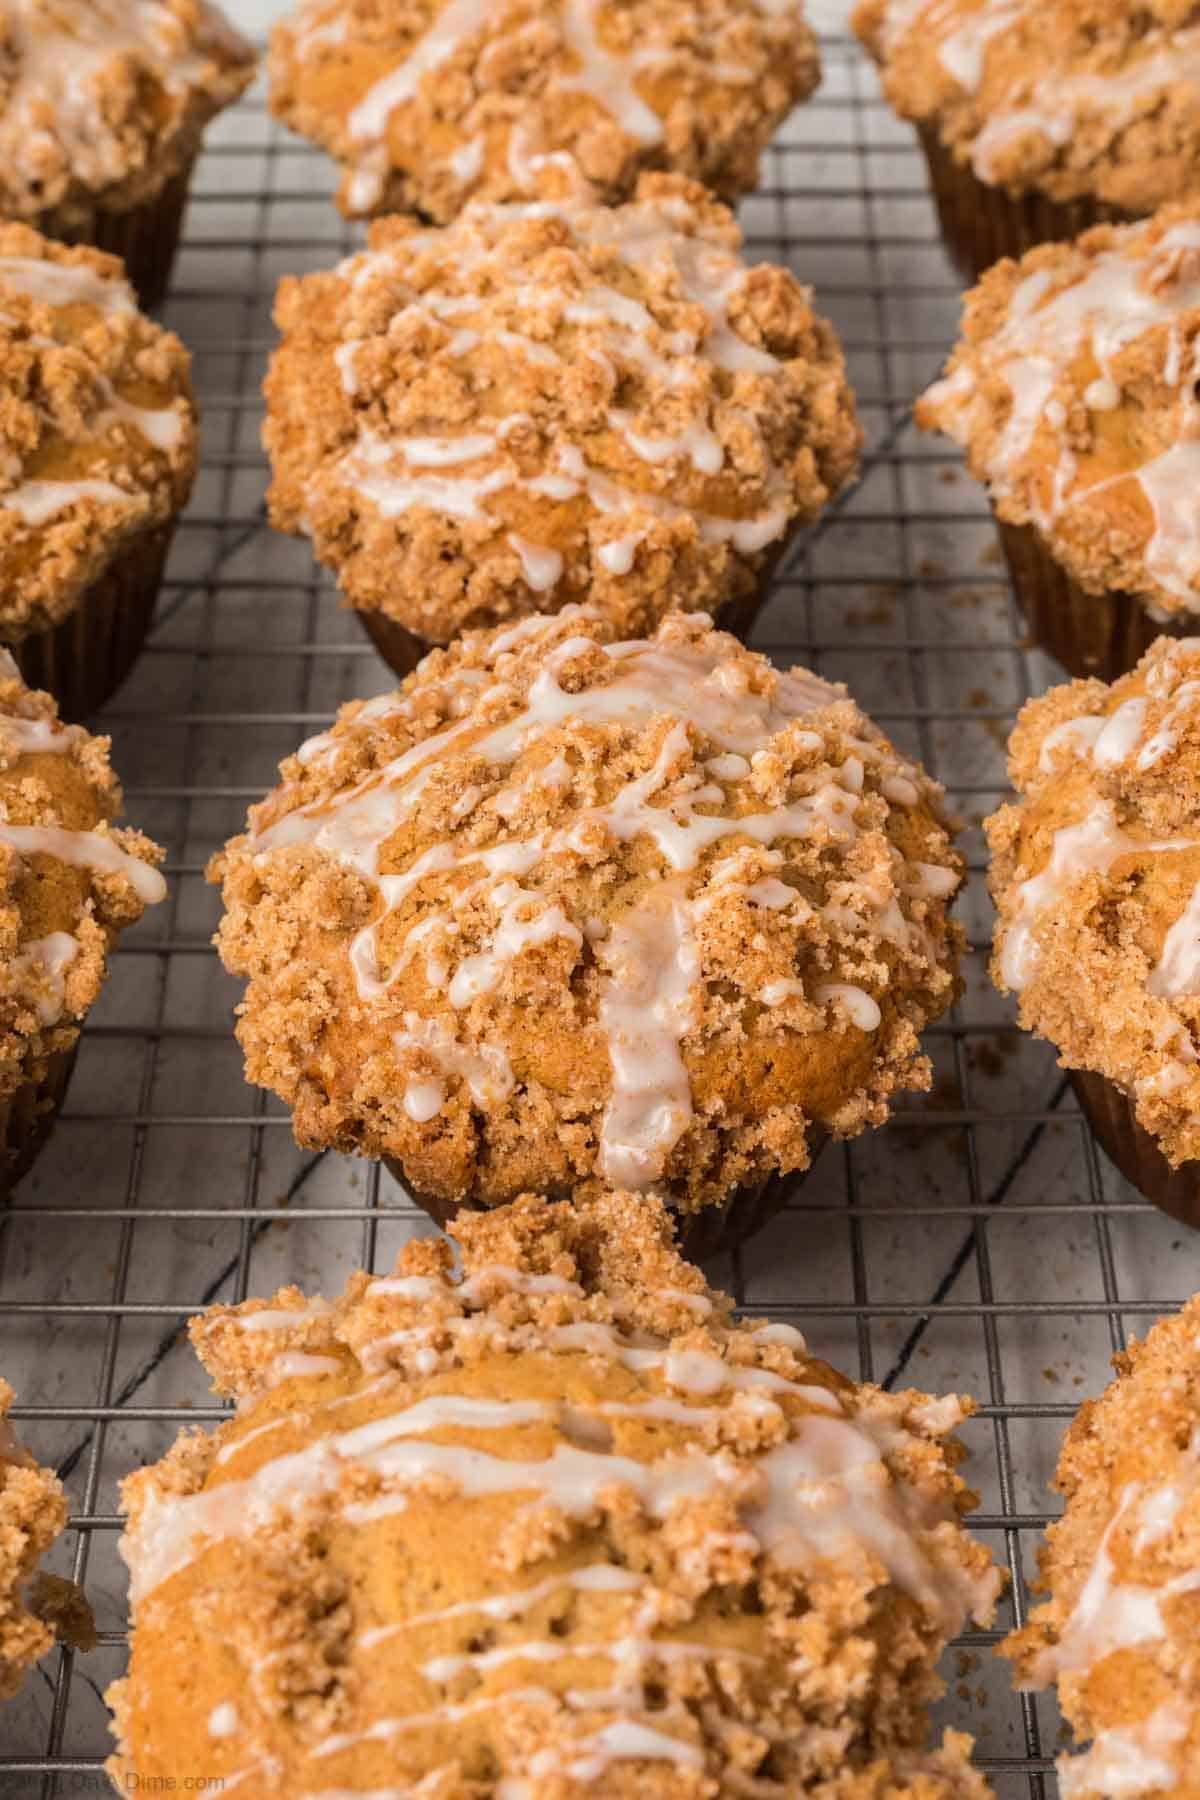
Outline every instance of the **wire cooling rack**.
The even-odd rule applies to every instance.
[[[100,1694],[124,1666],[125,1584],[115,1548],[120,1475],[162,1454],[180,1427],[220,1418],[180,1329],[190,1312],[289,1282],[336,1292],[353,1266],[388,1267],[406,1237],[432,1228],[379,1166],[297,1150],[282,1106],[244,1084],[230,1013],[238,993],[209,946],[218,908],[203,866],[273,779],[277,762],[349,697],[384,691],[388,675],[306,549],[266,528],[259,392],[279,276],[327,266],[356,241],[329,203],[333,174],[324,158],[277,130],[256,94],[212,129],[167,318],[192,348],[204,420],[204,467],[145,656],[106,717],[132,818],[169,848],[170,899],[127,936],[85,1035],[69,1104],[45,1154],[0,1221],[0,1369],[17,1388],[19,1432],[66,1480],[74,1516],[51,1565],[86,1585],[101,1631],[95,1652],[56,1651],[0,1716],[0,1793],[49,1797],[106,1788],[107,1716]],[[844,681],[906,751],[925,760],[964,819],[973,875],[963,914],[973,942],[961,1004],[927,1039],[936,1070],[932,1093],[908,1098],[887,1128],[825,1152],[790,1212],[711,1273],[745,1308],[801,1321],[814,1350],[865,1379],[974,1393],[982,1405],[964,1433],[982,1505],[974,1523],[1015,1579],[997,1627],[1021,1618],[1061,1435],[1079,1400],[1103,1386],[1113,1350],[1200,1285],[1200,1243],[1143,1204],[1096,1153],[1049,1050],[1022,1035],[985,974],[989,917],[979,822],[1004,794],[1003,747],[1016,707],[1059,673],[1023,645],[984,501],[950,450],[913,432],[909,402],[937,369],[957,330],[959,286],[939,248],[916,142],[881,101],[872,71],[846,38],[826,42],[824,87],[791,121],[764,164],[764,186],[742,209],[751,256],[785,262],[810,283],[843,337],[868,436],[863,478],[791,560],[758,624],[757,647]],[[1001,1800],[1053,1800],[1059,1727],[1051,1697],[1017,1698],[990,1647],[1000,1632],[971,1632],[948,1652],[941,1720],[969,1730]]]

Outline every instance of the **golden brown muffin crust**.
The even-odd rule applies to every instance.
[[[0,1378],[0,1702],[16,1693],[26,1670],[52,1647],[54,1633],[29,1610],[23,1592],[41,1556],[49,1549],[67,1522],[67,1508],[60,1482],[36,1463],[18,1442],[6,1417],[13,1400],[13,1390]]]
[[[462,631],[587,599],[605,608],[630,636],[652,627],[670,606],[712,610],[755,589],[767,556],[778,552],[795,522],[812,520],[854,474],[861,435],[838,341],[802,286],[782,267],[745,268],[733,216],[694,184],[661,175],[642,179],[636,202],[617,210],[553,206],[469,209],[451,229],[428,233],[396,219],[373,227],[370,248],[333,271],[282,282],[276,314],[284,336],[266,381],[271,518],[280,529],[306,532],[353,606],[384,612],[427,641],[445,643]]]
[[[965,448],[972,475],[986,483],[998,517],[1011,524],[1034,525],[1055,558],[1087,591],[1135,593],[1157,618],[1200,612],[1200,543],[1193,497],[1200,479],[1200,391],[1196,384],[1200,339],[1200,201],[1164,209],[1144,226],[1096,228],[1070,244],[1041,246],[1020,260],[997,263],[966,298],[961,342],[948,363],[946,376],[919,400],[915,415],[923,429],[943,431]]]
[[[580,610],[495,634],[472,634],[428,658],[394,697],[346,708],[337,726],[283,765],[283,785],[251,814],[251,829],[213,861],[227,909],[217,940],[226,967],[249,980],[238,1027],[250,1077],[287,1098],[301,1142],[400,1158],[418,1193],[494,1205],[530,1186],[560,1194],[593,1184],[661,1187],[687,1210],[726,1196],[733,1187],[808,1164],[814,1130],[850,1135],[884,1119],[892,1091],[929,1080],[917,1033],[953,999],[959,934],[945,912],[961,877],[935,784],[900,756],[844,693],[799,670],[784,676],[698,616],[672,615],[652,640],[623,642],[597,613]]]
[[[118,259],[89,249],[62,247],[21,224],[0,225],[0,637],[13,641],[58,623],[133,539],[168,524],[187,502],[196,466],[197,432],[187,353],[178,338],[139,313]]]
[[[339,201],[349,214],[415,211],[444,224],[471,198],[505,202],[531,193],[547,167],[591,185],[597,200],[610,205],[629,198],[642,171],[662,167],[693,178],[731,199],[757,185],[760,152],[793,104],[810,94],[819,80],[818,48],[796,0],[393,0],[309,0],[273,29],[270,64],[272,108],[288,125],[322,145],[345,166]]]
[[[884,88],[899,114],[936,130],[943,143],[984,182],[1018,194],[1034,189],[1061,203],[1087,196],[1141,214],[1200,189],[1200,7],[1190,0],[944,0],[860,0],[853,16],[853,27],[882,68]]]
[[[239,1414],[213,1434],[187,1433],[162,1462],[123,1484],[135,1619],[130,1677],[111,1691],[122,1746],[110,1769],[119,1786],[204,1769],[258,1798],[345,1789],[560,1800],[595,1791],[619,1800],[716,1800],[748,1793],[841,1800],[984,1800],[959,1738],[934,1755],[923,1749],[939,1649],[966,1614],[989,1618],[1001,1577],[960,1521],[974,1501],[954,1471],[962,1449],[948,1436],[973,1403],[856,1386],[810,1356],[792,1327],[732,1323],[730,1303],[675,1253],[661,1207],[639,1196],[609,1195],[573,1208],[532,1198],[456,1225],[464,1276],[442,1240],[409,1244],[390,1279],[357,1274],[332,1306],[288,1287],[270,1301],[214,1309],[192,1322],[192,1337],[220,1392],[239,1397]]]
[[[1139,1800],[1196,1800],[1200,1793],[1200,1527],[1200,1300],[1199,1296],[1114,1360],[1119,1376],[1098,1401],[1085,1403],[1068,1432],[1054,1482],[1068,1501],[1063,1519],[1050,1527],[1041,1558],[1041,1586],[1050,1596],[1000,1648],[1013,1662],[1022,1685],[1039,1690],[1057,1680],[1060,1703],[1079,1740],[1092,1739],[1091,1747],[1058,1763],[1063,1800],[1104,1800],[1111,1795],[1137,1795]]]

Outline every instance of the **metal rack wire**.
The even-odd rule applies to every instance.
[[[108,1722],[100,1693],[123,1665],[125,1605],[115,1484],[127,1469],[161,1455],[179,1427],[220,1417],[179,1331],[198,1307],[295,1281],[335,1291],[352,1266],[385,1267],[407,1235],[432,1228],[380,1168],[297,1150],[282,1107],[244,1084],[229,1015],[237,994],[209,947],[218,911],[203,865],[271,781],[277,761],[349,696],[383,691],[388,675],[306,550],[266,528],[259,391],[277,279],[330,263],[354,242],[330,204],[330,167],[272,125],[259,95],[232,111],[211,134],[167,318],[191,347],[205,420],[204,466],[145,657],[106,718],[132,818],[169,847],[170,900],[128,936],[86,1036],[69,1105],[37,1170],[0,1219],[0,1368],[19,1390],[19,1430],[65,1478],[74,1511],[55,1566],[86,1585],[97,1611],[101,1644],[86,1657],[59,1650],[0,1717],[0,1796],[103,1791]],[[972,876],[965,912],[972,945],[961,1004],[928,1038],[936,1080],[929,1096],[910,1096],[887,1129],[826,1152],[789,1214],[712,1273],[747,1308],[802,1321],[815,1350],[866,1379],[975,1393],[983,1403],[965,1433],[982,1505],[975,1524],[1015,1579],[999,1628],[1020,1617],[1061,1434],[1079,1399],[1102,1386],[1113,1349],[1200,1284],[1200,1245],[1143,1204],[1098,1156],[1048,1050],[1022,1036],[985,975],[988,916],[979,821],[1004,793],[1003,744],[1016,707],[1057,673],[1023,645],[983,500],[946,449],[913,433],[908,407],[955,337],[960,290],[938,246],[916,142],[879,99],[873,75],[848,40],[828,40],[822,91],[798,113],[766,160],[763,187],[742,209],[750,254],[786,262],[810,282],[843,336],[869,439],[863,479],[794,555],[758,625],[757,647],[843,680],[907,751],[921,755],[966,820]],[[971,1631],[949,1654],[943,1720],[968,1729],[1002,1800],[1052,1800],[1057,1726],[1052,1700],[1016,1697],[989,1647],[1000,1632]]]

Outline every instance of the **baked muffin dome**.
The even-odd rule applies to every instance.
[[[1056,1045],[1066,1066],[1098,1071],[1133,1099],[1139,1124],[1154,1136],[1172,1165],[1200,1157],[1200,815],[1195,784],[1200,766],[1200,639],[1160,640],[1131,674],[1111,686],[1082,680],[1056,689],[1025,705],[1010,744],[1010,776],[1021,798],[986,822],[992,856],[991,885],[999,914],[993,972],[999,987],[1019,994],[1022,1023]]]
[[[690,176],[732,199],[757,185],[760,153],[783,118],[820,80],[816,43],[797,0],[491,0],[408,0],[385,6],[378,0],[309,0],[274,28],[270,60],[272,109],[285,123],[324,146],[345,167],[339,202],[351,215],[414,210],[442,223],[473,197],[502,202],[529,194],[545,166],[574,168],[609,205],[630,197],[641,171],[660,167]]]
[[[1200,1634],[1200,1296],[1116,1359],[1118,1378],[1098,1401],[1084,1404],[1067,1434],[1055,1481],[1067,1502],[1064,1518],[1050,1526],[1040,1574],[1049,1598],[1003,1646],[1023,1687],[1042,1689],[1057,1680],[1061,1705],[1079,1740],[1092,1740],[1088,1750],[1059,1759],[1059,1784],[1063,1800],[1098,1800],[1131,1794],[1142,1800],[1196,1800],[1200,1793],[1200,1670],[1195,1653]]]
[[[586,609],[492,634],[472,634],[428,658],[393,697],[347,707],[335,727],[282,766],[283,782],[212,865],[227,906],[217,941],[227,968],[249,980],[238,1029],[250,1079],[278,1091],[292,1106],[300,1142],[397,1158],[419,1199],[493,1205],[526,1190],[568,1195],[596,1184],[662,1190],[687,1212],[774,1173],[805,1168],[819,1134],[851,1135],[885,1118],[891,1093],[929,1080],[917,1033],[953,999],[959,932],[944,916],[961,877],[934,783],[897,753],[844,693],[801,670],[782,675],[699,616],[672,615],[651,640],[619,641],[609,621]]]
[[[1200,189],[1200,7],[1191,0],[932,0],[858,0],[853,26],[880,65],[887,97],[901,115],[935,132],[947,149],[983,182],[1014,194],[1036,189],[1058,203],[1093,197],[1127,213],[1142,214]]]
[[[15,1694],[27,1669],[51,1648],[54,1636],[48,1626],[29,1609],[25,1589],[41,1557],[49,1550],[67,1522],[67,1508],[60,1481],[38,1465],[19,1443],[6,1417],[13,1400],[12,1388],[0,1378],[0,1702]]]
[[[307,532],[353,606],[388,615],[424,641],[445,643],[460,632],[591,597],[630,635],[651,628],[671,606],[714,610],[756,591],[765,560],[799,520],[811,520],[854,473],[861,436],[836,336],[786,269],[744,266],[733,216],[693,184],[652,175],[625,208],[472,206],[451,229],[428,233],[396,219],[374,226],[369,249],[329,272],[283,281],[276,314],[284,336],[268,375],[265,439],[272,461],[271,518],[280,529]]]
[[[533,1199],[457,1224],[465,1276],[453,1280],[444,1241],[410,1243],[391,1278],[356,1276],[333,1305],[286,1288],[271,1301],[216,1308],[192,1322],[192,1338],[220,1393],[238,1397],[239,1413],[214,1433],[186,1432],[163,1461],[124,1482],[133,1618],[131,1673],[109,1693],[122,1745],[109,1770],[122,1789],[180,1769],[202,1769],[258,1797],[347,1791],[669,1800],[754,1794],[845,1800],[983,1800],[960,1737],[924,1751],[938,1652],[967,1615],[990,1618],[1001,1576],[960,1522],[974,1500],[953,1470],[961,1452],[949,1433],[974,1403],[854,1385],[811,1356],[791,1326],[732,1323],[731,1309],[673,1249],[660,1208],[620,1194],[572,1209]]]

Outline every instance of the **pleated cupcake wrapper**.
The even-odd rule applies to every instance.
[[[931,187],[945,244],[962,273],[973,282],[1004,256],[1017,258],[1040,243],[1070,240],[1091,227],[1106,222],[1125,225],[1140,216],[1087,197],[1060,203],[1034,191],[1016,196],[981,181],[968,164],[960,163],[942,142],[935,126],[918,126],[918,135],[927,161]]]
[[[1070,1076],[1078,1102],[1100,1147],[1125,1178],[1148,1200],[1177,1221],[1200,1230],[1200,1162],[1192,1161],[1173,1168],[1151,1135],[1138,1124],[1133,1103],[1126,1094],[1106,1078],[1091,1071],[1071,1071]]]
[[[41,1079],[23,1084],[5,1101],[0,1101],[0,1198],[6,1197],[33,1165],[49,1136],[65,1097],[75,1062],[78,1045],[76,1041],[69,1049],[51,1054]]]
[[[7,645],[28,685],[54,694],[64,720],[79,721],[98,711],[125,679],[141,651],[151,623],[175,521],[139,535],[82,595],[71,613],[57,625]]]
[[[1109,683],[1133,668],[1151,645],[1162,636],[1185,636],[1197,631],[1198,614],[1184,614],[1176,621],[1156,621],[1137,597],[1117,591],[1096,595],[1081,588],[1056,561],[1035,526],[1017,526],[996,521],[1015,594],[1033,639],[1075,677],[1097,677]]]
[[[182,231],[194,161],[164,185],[156,196],[136,207],[117,212],[98,204],[88,207],[77,204],[48,210],[29,221],[45,235],[66,244],[90,246],[120,257],[143,309],[155,308],[166,295]]]
[[[811,1160],[808,1169],[770,1176],[764,1181],[735,1188],[726,1198],[694,1213],[671,1209],[679,1249],[689,1260],[702,1261],[737,1248],[775,1218],[799,1191],[828,1139],[826,1131],[814,1131],[810,1139]],[[384,1166],[439,1227],[445,1230],[460,1212],[482,1212],[490,1209],[473,1200],[454,1201],[423,1193],[413,1186],[398,1158],[384,1157]]]

